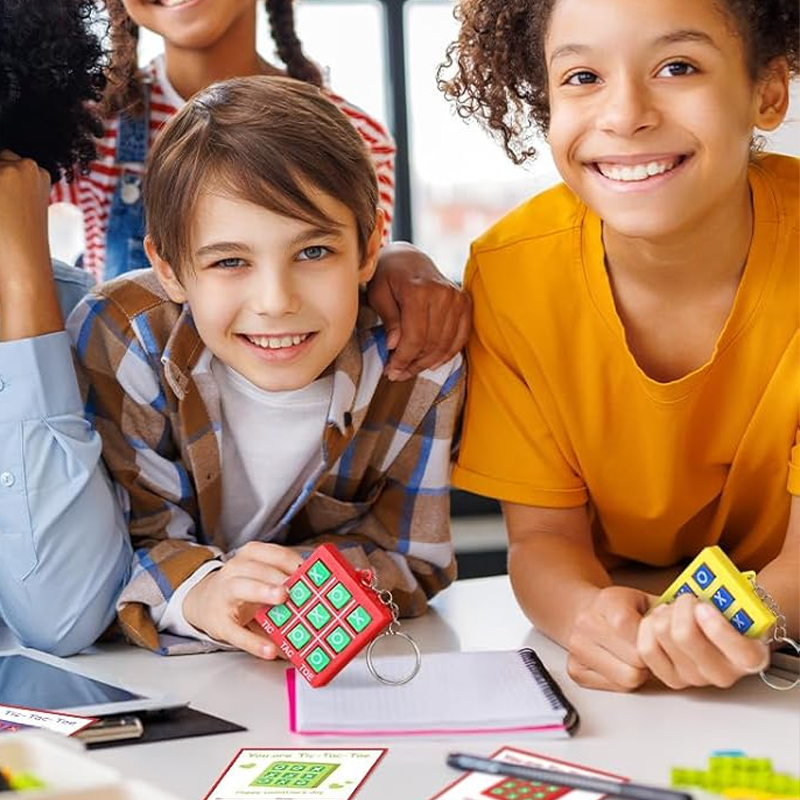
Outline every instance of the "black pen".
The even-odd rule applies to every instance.
[[[692,794],[627,782],[620,782],[589,776],[509,763],[492,759],[462,754],[449,754],[446,764],[457,769],[505,776],[598,793],[635,800],[692,800]]]

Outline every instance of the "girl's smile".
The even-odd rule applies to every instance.
[[[149,0],[151,5],[155,5],[170,9],[184,8],[184,7],[197,5],[205,1],[203,0]]]
[[[667,182],[681,176],[685,171],[693,154],[682,154],[670,156],[643,156],[637,157],[607,156],[585,163],[590,171],[605,189],[617,192],[644,192],[660,188]]]

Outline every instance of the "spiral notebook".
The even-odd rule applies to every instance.
[[[363,659],[354,660],[331,684],[314,689],[291,669],[287,670],[290,731],[304,735],[367,736],[389,736],[477,734],[528,732],[548,738],[566,738],[577,729],[579,715],[534,651],[526,648],[518,651],[490,651],[423,654],[420,672],[409,683],[399,686],[383,685],[371,676]],[[375,659],[381,675],[401,675],[409,662],[399,658]]]

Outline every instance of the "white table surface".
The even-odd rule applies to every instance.
[[[248,731],[97,750],[91,756],[128,776],[139,778],[189,800],[202,799],[237,751],[245,747],[388,747],[388,753],[359,792],[357,800],[427,800],[458,775],[445,765],[445,755],[454,750],[486,755],[506,744],[629,776],[632,780],[668,784],[670,766],[706,767],[708,756],[717,749],[742,749],[750,755],[769,756],[776,770],[800,773],[800,692],[772,691],[755,676],[726,691],[708,689],[677,692],[652,687],[629,695],[582,690],[566,676],[564,651],[531,629],[515,602],[506,576],[459,581],[433,600],[427,616],[404,623],[404,628],[416,638],[423,652],[518,648],[533,646],[578,710],[582,721],[577,735],[566,742],[525,736],[491,738],[468,736],[446,739],[342,740],[292,735],[288,731],[283,662],[267,663],[241,653],[163,657],[125,645],[104,646],[95,654],[78,656],[78,663],[114,676],[122,681],[159,685],[189,698],[193,707],[247,726]]]

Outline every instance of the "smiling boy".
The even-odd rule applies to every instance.
[[[125,633],[136,643],[165,652],[210,649],[225,643],[271,659],[276,649],[251,620],[258,606],[285,600],[284,580],[316,544],[332,540],[355,565],[372,567],[382,588],[391,589],[403,614],[422,614],[428,598],[452,581],[455,568],[448,524],[448,490],[452,437],[462,402],[464,378],[461,356],[400,385],[382,375],[388,355],[385,331],[370,312],[359,309],[359,287],[372,277],[383,231],[375,175],[363,143],[346,118],[316,88],[287,79],[254,77],[217,84],[195,96],[165,128],[149,158],[145,186],[148,226],[146,249],[154,270],[128,274],[100,288],[77,308],[68,324],[90,383],[87,405],[104,440],[104,458],[129,504],[130,531],[136,552],[133,575],[117,607]]]

